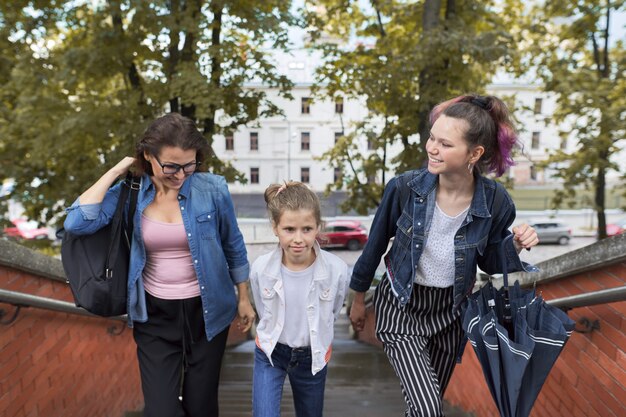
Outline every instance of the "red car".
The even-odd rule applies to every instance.
[[[37,222],[33,221],[34,220],[29,221],[21,218],[10,220],[16,227],[5,227],[3,231],[5,236],[14,237],[24,239],[48,239],[50,235],[50,232],[48,228],[41,228],[37,227]]]
[[[620,219],[614,223],[607,224],[606,227],[607,236],[613,236],[621,234],[625,232],[626,232],[626,218],[622,218]]]
[[[335,220],[325,222],[323,229],[318,237],[318,241],[323,248],[346,248],[350,250],[359,250],[364,246],[368,239],[367,230],[359,220]]]

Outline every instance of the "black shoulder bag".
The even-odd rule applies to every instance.
[[[62,262],[76,305],[96,315],[107,317],[127,314],[127,278],[129,270],[130,250],[133,227],[133,219],[136,207],[139,184],[139,178],[129,173],[121,187],[118,201],[114,215],[109,224],[90,235],[76,235],[63,231],[61,250]],[[127,222],[123,218],[124,208],[130,193],[130,201]]]

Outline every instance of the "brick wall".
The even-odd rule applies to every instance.
[[[75,315],[34,308],[23,307],[12,324],[0,324],[0,417],[122,417],[128,411],[143,410],[143,399],[132,331],[124,322]],[[73,303],[71,292],[65,281],[59,261],[0,240],[0,288]],[[250,337],[238,331],[233,323],[229,336],[228,344],[236,344]],[[17,307],[0,302],[0,307],[5,313],[2,321],[9,320]]]
[[[86,317],[39,309],[22,307],[16,321],[9,325],[0,325],[0,417],[38,416],[45,417],[68,416],[93,416],[122,417],[126,411],[140,410],[143,406],[135,348],[131,330],[122,322]],[[0,266],[0,287],[6,290],[22,292],[72,302],[72,297],[67,284],[14,269]],[[6,320],[14,313],[15,307],[0,303],[0,307],[6,311]],[[113,335],[108,329],[113,326],[120,335]]]
[[[626,417],[626,301],[569,310],[568,314],[575,322],[584,319],[598,321],[600,328],[590,333],[574,333],[566,345],[545,383],[532,411],[530,417],[555,417],[559,416],[590,417]],[[626,285],[626,234],[618,237],[605,240],[538,265],[543,271],[539,274],[513,274],[513,280],[519,276],[520,282],[527,285],[537,279],[537,290],[547,300]],[[457,366],[445,396],[448,402],[479,417],[499,417],[472,347],[468,344],[461,364]],[[374,313],[371,307],[367,311],[366,330],[359,335],[359,339],[371,343],[374,339]]]

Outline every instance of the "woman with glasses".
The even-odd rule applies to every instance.
[[[231,322],[238,316],[238,328],[244,332],[249,330],[256,316],[248,297],[249,267],[245,245],[237,224],[231,198],[224,177],[199,171],[209,145],[192,120],[172,112],[150,123],[137,145],[135,157],[126,157],[109,170],[68,208],[65,229],[73,234],[91,234],[105,225],[112,219],[122,184],[111,185],[133,166],[142,174],[134,221],[128,282],[128,321],[136,342],[145,405],[144,417],[175,417],[218,416],[218,385],[221,363]]]

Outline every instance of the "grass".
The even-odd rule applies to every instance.
[[[552,202],[556,189],[552,188],[519,188],[509,188],[508,190],[514,201],[517,210],[547,210],[555,208]],[[575,199],[566,200],[561,206],[560,209],[581,209],[593,207],[593,195],[591,191],[579,190]],[[626,191],[626,187],[616,188],[607,191],[605,195],[605,201],[606,209],[626,208],[626,197],[624,194]]]

